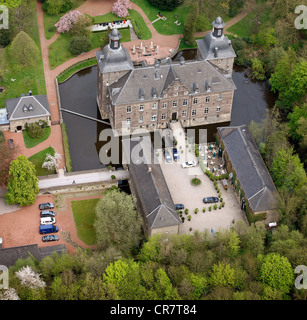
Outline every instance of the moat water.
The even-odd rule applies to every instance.
[[[206,128],[208,141],[215,141],[216,128],[219,126],[238,125],[249,124],[251,120],[259,122],[265,117],[266,110],[274,105],[276,99],[273,93],[269,89],[268,83],[265,81],[250,80],[245,74],[245,68],[235,67],[233,73],[233,80],[237,88],[234,93],[234,97],[231,122],[199,127],[195,128]],[[106,167],[99,162],[99,152],[104,142],[99,141],[99,135],[102,130],[110,127],[104,124],[75,115],[63,112],[63,119],[67,127],[73,171],[96,169]],[[65,82],[59,85],[59,89],[62,107],[94,118],[101,119],[96,101],[97,71],[97,67],[95,66],[80,71]],[[184,52],[183,54],[186,60],[193,59],[193,55],[189,52]]]

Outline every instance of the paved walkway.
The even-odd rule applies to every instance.
[[[89,173],[85,173],[72,175],[67,175],[61,174],[57,177],[39,180],[38,186],[40,190],[44,189],[60,187],[76,185],[92,183],[101,183],[112,180],[111,176],[114,175],[116,178],[116,180],[125,180],[129,179],[129,172],[125,170],[119,170],[117,171],[98,171]]]

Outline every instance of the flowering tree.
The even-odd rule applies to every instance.
[[[37,289],[42,288],[46,286],[46,283],[42,280],[40,278],[40,274],[36,273],[30,266],[27,266],[23,267],[18,271],[16,273],[17,278],[20,280],[22,285],[28,287],[32,289]]]
[[[0,293],[0,300],[20,300],[20,299],[15,289],[13,288],[9,288],[7,289],[6,289],[1,292]]]
[[[119,0],[113,5],[112,10],[112,12],[118,16],[122,18],[124,18],[129,14],[128,9],[131,9],[131,5],[129,1],[130,0]]]
[[[47,168],[49,170],[53,170],[58,168],[61,160],[62,158],[60,154],[56,153],[55,152],[54,156],[53,156],[48,153],[47,152],[46,157],[44,163],[42,164],[42,168]]]
[[[70,11],[62,17],[61,18],[55,25],[56,29],[57,27],[57,32],[62,33],[70,31],[74,24],[78,19],[81,14],[80,12],[76,10],[71,10],[73,11]]]

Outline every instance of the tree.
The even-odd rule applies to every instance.
[[[47,13],[50,15],[58,15],[61,11],[62,8],[65,3],[65,0],[47,0],[46,5],[47,3]]]
[[[198,9],[196,2],[194,3],[193,3],[189,10],[189,12],[186,20],[184,24],[184,29],[183,36],[185,40],[185,42],[191,45],[194,45],[195,41],[194,37],[196,21],[199,14]]]
[[[89,16],[85,14],[81,14],[79,15],[78,15],[77,19],[73,24],[71,30],[70,29],[71,34],[76,35],[80,35],[78,36],[84,35],[88,35],[89,37],[90,32],[89,28],[93,23],[92,18]]]
[[[8,181],[10,164],[13,159],[14,159],[15,155],[17,152],[16,148],[12,149],[9,148],[5,140],[3,139],[4,140],[0,140],[0,186],[2,186],[6,185]]]
[[[15,8],[19,6],[22,2],[22,0],[0,0],[0,5],[2,5],[2,4],[10,8]]]
[[[129,13],[128,9],[131,9],[131,5],[129,0],[117,0],[117,2],[115,2],[112,8],[112,12],[121,18],[123,18],[127,17]]]
[[[300,100],[306,96],[307,90],[307,61],[305,60],[300,60],[295,66],[290,75],[289,83],[288,87],[285,91],[283,96],[287,105],[287,106],[291,106],[293,102],[300,102]]]
[[[263,259],[259,274],[259,277],[262,282],[267,285],[274,289],[278,289],[283,293],[288,293],[293,286],[294,280],[294,272],[292,267],[290,263],[287,258],[275,253],[271,253],[266,255]]]
[[[20,281],[23,286],[26,286],[33,289],[43,288],[47,285],[46,284],[40,277],[40,274],[36,273],[31,267],[27,266],[26,266],[22,268],[17,272],[15,274]]]
[[[141,218],[135,209],[135,204],[132,196],[116,190],[110,190],[98,203],[96,209],[96,219],[94,225],[96,232],[97,243],[101,247],[105,249],[112,246],[118,249],[123,253],[127,255],[131,254],[134,247],[139,245],[142,238],[142,220]]]
[[[61,161],[62,157],[59,153],[56,152],[53,156],[48,153],[47,152],[46,157],[44,163],[42,164],[42,168],[47,168],[49,170],[53,170],[58,169]]]
[[[6,202],[9,204],[19,204],[20,206],[24,206],[29,205],[34,203],[36,199],[36,196],[39,190],[38,185],[38,180],[36,176],[35,165],[30,161],[23,155],[17,157],[17,159],[12,161],[10,165],[9,174],[9,179],[7,187],[7,193],[5,194]]]
[[[277,188],[281,188],[284,187],[293,192],[294,189],[300,189],[306,182],[306,174],[303,165],[300,161],[299,156],[293,153],[293,148],[285,149],[283,148],[278,151],[274,159],[270,168],[272,175],[274,181]]]
[[[80,12],[76,10],[72,10],[60,18],[60,19],[55,25],[56,29],[57,27],[57,32],[62,33],[70,31],[74,25],[74,24],[78,19],[81,14]]]
[[[179,4],[183,3],[183,0],[147,0],[154,6],[155,6],[161,10],[170,11],[171,11],[176,8]]]
[[[265,77],[265,72],[264,67],[262,61],[255,57],[251,59],[252,65],[252,78],[255,79],[259,80],[263,80],[267,77]]]
[[[26,66],[33,66],[35,65],[38,58],[39,52],[39,50],[34,41],[28,34],[23,31],[21,31],[13,40],[10,49],[11,55],[16,61],[19,65]]]
[[[88,36],[86,35],[77,35],[73,37],[72,37],[70,41],[69,46],[70,50],[73,55],[78,55],[85,52],[89,51],[89,50],[91,46],[91,42]]]

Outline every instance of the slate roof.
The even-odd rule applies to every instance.
[[[164,64],[161,63],[158,67],[154,65],[140,67],[136,67],[120,78],[120,79],[109,86],[109,93],[113,105],[118,105],[132,103],[137,103],[143,100],[146,101],[162,98],[164,92],[175,80],[179,80],[187,89],[193,95],[206,93],[209,85],[211,92],[220,92],[237,89],[231,79],[226,77],[207,61],[198,61],[174,62],[170,63],[169,60]],[[143,94],[143,97],[140,96],[140,89]],[[198,90],[194,90],[197,86]],[[155,97],[153,93],[157,94]]]
[[[234,170],[246,197],[253,212],[261,212],[277,209],[277,200],[278,194],[275,186],[262,158],[255,143],[247,126],[243,124],[242,126],[224,127],[217,128],[228,155],[232,164]]]
[[[221,37],[215,37],[212,32],[208,34],[202,39],[196,40],[197,42],[199,52],[202,54],[203,59],[208,60],[221,59],[225,58],[236,57],[235,51],[232,47],[231,42],[223,33]],[[225,24],[219,16],[212,24],[214,28],[223,28]],[[214,49],[217,48],[217,52],[216,49]]]
[[[5,104],[8,116],[9,121],[43,116],[49,116],[50,114],[49,104],[46,95],[37,95],[35,96],[26,96],[5,100]]]
[[[16,261],[20,258],[24,259],[30,256],[28,255],[31,254],[38,260],[40,260],[45,257],[50,255],[55,251],[59,253],[61,253],[63,250],[66,251],[66,249],[65,245],[60,245],[50,246],[39,248],[37,244],[32,244],[34,245],[29,245],[16,247],[6,248],[0,249],[0,265],[4,265],[8,267],[14,265]]]
[[[174,208],[174,204],[160,166],[156,157],[149,137],[149,140],[140,141],[139,138],[125,139],[122,140],[124,150],[126,158],[130,162],[129,167],[129,171],[135,187],[144,213],[148,224],[149,228],[153,229],[179,225],[180,221],[177,213]],[[138,161],[136,156],[144,157],[145,161]],[[135,153],[136,148],[139,148],[137,154]],[[126,153],[130,151],[130,155]]]
[[[128,71],[133,69],[134,67],[132,62],[127,48],[123,48],[120,44],[120,47],[116,49],[112,49],[109,44],[104,47],[102,51],[100,51],[96,52],[96,56],[99,68],[101,73],[117,72],[126,70]]]

